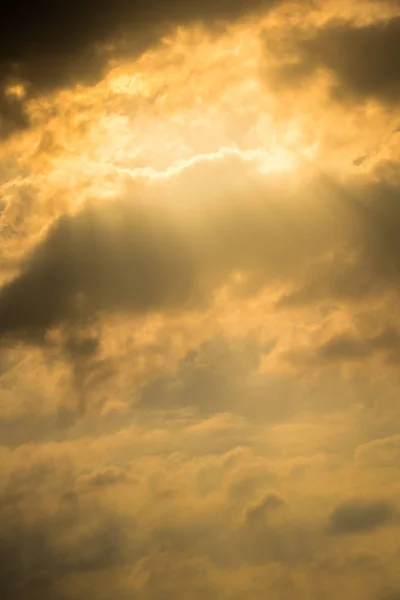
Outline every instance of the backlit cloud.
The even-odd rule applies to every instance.
[[[399,322],[400,122],[397,44],[400,13],[397,1],[179,1],[142,2],[10,5],[1,18],[0,69],[0,583],[4,600],[101,600],[236,599],[314,599],[395,600],[400,589],[399,502],[400,495]]]

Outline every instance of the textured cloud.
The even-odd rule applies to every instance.
[[[362,26],[350,21],[334,19],[317,30],[316,34],[299,42],[298,49],[299,54],[297,60],[281,67],[280,76],[289,85],[302,78],[312,76],[316,69],[326,69],[334,78],[334,96],[340,100],[365,100],[371,98],[390,103],[397,103],[400,97],[399,60],[397,48],[400,31],[400,21],[398,17]]]
[[[3,89],[0,96],[0,139],[8,138],[15,130],[25,130],[29,125],[29,118],[24,110],[23,101],[16,96],[10,91]]]
[[[285,502],[278,494],[274,493],[267,493],[260,499],[255,503],[247,508],[245,516],[247,522],[257,522],[262,521],[268,512],[268,511],[273,510],[279,508],[285,504]]]
[[[236,286],[238,294],[254,293],[267,285],[282,283],[290,290],[279,299],[279,306],[286,307],[323,301],[356,301],[395,288],[398,278],[398,220],[399,188],[384,184],[330,188],[317,176],[295,190],[282,193],[275,179],[257,185],[255,194],[250,174],[246,200],[239,189],[224,185],[219,193],[226,195],[219,205],[201,204],[202,186],[188,205],[179,212],[175,204],[163,206],[160,187],[160,203],[138,203],[134,197],[107,205],[83,208],[76,216],[64,216],[55,223],[27,260],[20,274],[3,287],[0,296],[0,328],[3,333],[43,334],[47,329],[61,324],[78,323],[103,312],[126,311],[141,314],[153,311],[198,308],[220,287],[231,281],[236,272],[245,276]],[[176,195],[185,197],[186,179],[177,181]],[[219,173],[218,167],[201,168],[199,173],[211,176]],[[239,170],[244,168],[241,162],[234,162]],[[385,342],[378,337],[376,344]]]
[[[194,266],[180,241],[179,228],[154,215],[151,221],[145,211],[126,206],[117,216],[108,221],[89,210],[75,218],[65,217],[55,224],[44,243],[34,253],[22,275],[3,288],[2,295],[3,305],[2,314],[3,332],[23,330],[43,331],[52,326],[90,316],[97,310],[117,309],[149,310],[168,305],[180,304],[190,299]]]
[[[24,24],[13,5],[1,20],[7,30],[0,43],[0,231],[0,583],[5,600],[84,600],[167,600],[176,598],[238,600],[244,598],[389,600],[400,590],[398,525],[400,410],[398,401],[400,212],[398,88],[395,46],[399,15],[397,2],[323,0],[310,3],[270,1],[161,2],[151,0],[145,5],[123,0],[115,8],[104,2],[25,8]]]
[[[209,25],[222,22],[227,23],[246,16],[254,10],[267,9],[279,3],[279,0],[254,0],[247,2],[236,0],[229,2],[223,0],[200,2],[193,0],[186,2],[152,0],[145,4],[135,1],[124,0],[114,7],[104,0],[97,2],[87,0],[57,6],[53,3],[40,3],[34,6],[28,2],[24,2],[16,7],[8,2],[3,21],[4,32],[0,46],[0,84],[2,91],[0,99],[0,135],[4,136],[27,126],[29,121],[22,102],[14,103],[5,96],[5,89],[16,80],[24,84],[28,99],[50,90],[80,83],[95,83],[104,73],[109,60],[119,55],[137,55],[155,45],[167,34],[176,27],[192,23],[201,23]]]
[[[394,507],[383,501],[371,501],[354,500],[345,503],[336,508],[330,516],[330,529],[333,534],[350,534],[368,532],[391,523],[396,520],[397,513]]]

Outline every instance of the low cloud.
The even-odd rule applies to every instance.
[[[329,272],[325,294],[338,295],[357,297],[364,291],[357,279],[365,276],[371,286],[376,273],[361,255],[353,267],[357,277],[346,277],[347,260],[332,253],[336,246],[350,246],[356,258],[363,251],[370,253],[380,269],[394,259],[392,248],[385,249],[381,243],[391,245],[379,220],[375,224],[352,202],[347,202],[345,189],[330,189],[321,178],[315,176],[297,189],[283,190],[280,179],[262,180],[249,172],[244,161],[230,158],[209,167],[192,167],[190,175],[194,177],[207,175],[206,182],[187,190],[187,172],[176,179],[168,193],[183,199],[192,194],[191,202],[180,211],[177,204],[163,205],[164,186],[157,187],[158,203],[139,203],[134,196],[102,206],[85,208],[75,216],[64,216],[56,222],[22,267],[20,274],[0,290],[0,333],[42,337],[48,329],[58,326],[82,324],[99,314],[125,311],[142,314],[154,311],[183,310],[205,306],[219,287],[233,281],[232,276],[239,271],[245,275],[243,282],[236,282],[232,290],[239,296],[256,293],[266,285],[300,281],[306,291],[308,273],[314,269],[321,289]],[[232,179],[219,189],[209,189],[214,176],[220,175],[229,166],[235,169]],[[323,293],[311,289],[305,300],[312,302]],[[202,201],[207,193],[215,200],[215,204]],[[336,262],[328,266],[321,256]],[[335,280],[335,269],[342,282]]]
[[[332,534],[341,535],[363,533],[368,533],[384,526],[392,524],[396,522],[397,512],[393,506],[385,501],[350,500],[342,504],[335,509],[330,516],[329,521],[329,530]]]
[[[200,23],[210,26],[217,23],[229,23],[258,10],[268,10],[282,0],[235,0],[228,2],[221,0],[201,2],[197,1],[151,0],[145,4],[124,0],[112,8],[106,0],[77,2],[75,0],[69,3],[50,3],[33,5],[26,1],[16,7],[9,5],[3,17],[3,34],[0,44],[0,119],[4,119],[4,125],[0,124],[0,135],[6,136],[17,130],[26,128],[29,123],[22,107],[6,104],[5,91],[13,80],[24,82],[28,99],[47,92],[81,83],[95,83],[102,77],[110,60],[120,56],[136,56],[159,43],[164,36],[176,27],[189,24]]]
[[[258,501],[247,507],[245,514],[245,519],[247,523],[252,523],[256,524],[264,521],[264,519],[269,512],[269,511],[273,511],[283,506],[284,506],[285,502],[281,496],[273,492],[270,492],[263,495]]]
[[[319,68],[325,69],[334,76],[334,97],[339,100],[363,100],[373,98],[389,104],[397,103],[400,99],[400,61],[397,49],[400,32],[400,18],[394,18],[390,20],[377,22],[364,26],[359,26],[349,21],[332,20],[320,28],[314,36],[298,41],[298,53],[297,60],[287,65],[283,63],[278,70],[278,77],[288,85],[295,85],[297,81],[310,76]]]

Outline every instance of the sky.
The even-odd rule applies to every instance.
[[[0,582],[2,600],[338,600],[400,600],[400,3],[396,0],[152,0],[29,2],[4,1],[0,27]]]

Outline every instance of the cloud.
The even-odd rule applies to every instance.
[[[400,205],[400,186],[383,180],[377,181],[349,182],[345,185],[339,185],[333,177],[326,179],[326,185],[336,189],[336,199],[347,212],[348,224],[353,233],[353,240],[337,237],[335,249],[315,262],[302,284],[283,294],[276,305],[282,308],[294,308],[324,301],[349,302],[354,303],[374,297],[380,296],[385,292],[396,289],[399,281],[399,259],[400,253],[398,220]]]
[[[290,407],[281,407],[274,397],[279,394],[279,377],[274,382],[272,376],[266,381],[257,373],[263,352],[267,355],[270,349],[268,344],[260,344],[256,337],[251,335],[242,340],[229,339],[228,337],[216,337],[201,344],[187,354],[180,362],[174,372],[154,375],[138,393],[137,408],[143,411],[180,409],[190,406],[204,416],[228,411],[232,413],[258,418],[263,411],[272,419],[281,417]]]
[[[398,590],[391,590],[390,592],[386,592],[382,594],[379,596],[379,600],[399,600],[400,598],[400,591]]]
[[[58,522],[44,521],[29,525],[18,524],[10,528],[2,527],[2,537],[0,545],[0,577],[3,599],[8,600],[17,597],[23,600],[29,600],[72,597],[63,592],[63,581],[87,573],[100,572],[117,564],[124,560],[121,554],[123,547],[123,529],[114,523],[105,521],[85,534],[76,537],[72,544],[61,544],[56,537],[62,535],[64,526]]]
[[[328,365],[336,363],[357,362],[361,362],[376,356],[381,356],[387,363],[397,365],[397,359],[400,348],[400,336],[397,330],[391,327],[389,327],[376,335],[363,337],[350,333],[344,333],[333,337],[319,346],[303,350],[291,350],[286,357],[290,361],[306,364],[307,362],[311,366],[324,365]]]
[[[24,130],[28,128],[30,124],[29,122],[29,118],[25,109],[23,100],[4,89],[2,91],[0,87],[0,140],[8,138],[11,135],[16,131]]]
[[[356,499],[343,503],[334,510],[330,516],[329,521],[329,532],[340,535],[363,533],[367,533],[384,526],[396,522],[397,512],[393,506],[385,501],[374,501],[360,500]]]
[[[400,435],[395,435],[389,437],[376,439],[363,444],[358,447],[355,456],[357,465],[366,468],[396,467],[399,463],[400,457]]]
[[[273,511],[283,506],[285,503],[281,496],[273,492],[265,493],[256,503],[254,503],[247,508],[245,514],[245,519],[247,523],[252,523],[256,524],[264,521],[264,517],[265,518],[269,511]]]
[[[105,0],[63,3],[56,5],[52,3],[41,3],[34,5],[26,0],[17,7],[9,5],[3,19],[4,34],[0,44],[0,111],[6,122],[4,133],[10,134],[13,130],[26,127],[28,123],[24,111],[15,107],[14,118],[10,114],[10,109],[4,110],[4,90],[15,80],[24,82],[29,99],[41,93],[64,87],[70,87],[78,83],[95,83],[104,73],[109,60],[119,55],[137,55],[159,42],[164,35],[177,26],[198,22],[208,25],[221,21],[227,23],[247,15],[255,10],[270,9],[281,0],[233,0],[229,2],[222,0],[200,2],[196,0],[151,0],[145,4],[134,1],[124,0],[113,7]]]
[[[127,559],[127,537],[122,523],[128,524],[111,511],[101,507],[98,502],[81,497],[73,491],[75,463],[68,460],[68,452],[54,453],[55,446],[37,446],[33,443],[28,457],[23,458],[17,451],[7,469],[7,473],[2,472],[2,487],[0,491],[1,522],[0,527],[0,580],[3,597],[7,600],[17,597],[23,600],[78,598],[78,593],[67,594],[65,587],[66,583],[95,573],[98,577],[102,572],[125,564]]]
[[[75,322],[90,317],[98,310],[127,309],[142,311],[154,310],[160,307],[184,304],[194,291],[193,271],[194,267],[187,254],[179,231],[173,223],[163,222],[162,216],[150,218],[146,212],[125,206],[120,206],[121,211],[107,222],[100,215],[88,210],[83,211],[77,218],[64,216],[53,227],[45,240],[32,255],[28,265],[21,275],[2,288],[1,294],[0,327],[3,333],[21,330],[41,334],[47,329],[69,321]]]
[[[375,101],[356,114],[350,101],[339,106],[305,88],[286,102],[258,82],[258,41],[255,22],[220,38],[203,32],[185,45],[185,35],[127,68],[126,79],[141,71],[130,92],[114,92],[109,78],[94,88],[72,90],[28,105],[36,126],[42,117],[44,126],[3,144],[4,216],[16,233],[4,240],[4,258],[14,258],[13,277],[0,288],[0,578],[4,600],[109,600],[168,600],[176,597],[239,599],[348,597],[380,599],[383,582],[399,590],[398,515],[394,500],[349,500],[355,480],[364,499],[383,489],[387,498],[399,498],[398,374],[388,363],[398,356],[399,194],[396,179],[371,166],[369,143],[396,115]],[[34,95],[97,77],[109,57],[150,47],[172,24],[194,22],[201,12],[207,25],[219,14],[233,19],[251,3],[174,3],[167,0],[132,49],[123,31],[113,37],[126,15],[123,1],[118,19],[109,7],[110,27],[95,34],[77,27],[66,56],[60,29],[48,27],[42,41],[32,41],[39,26],[33,20],[19,63],[27,79],[26,96],[15,94],[15,125],[9,117],[11,131],[23,126],[16,117]],[[327,178],[305,162],[282,175],[274,174],[274,146],[301,145],[315,142],[315,163],[326,167]],[[315,35],[315,20],[326,22],[322,2],[311,15],[299,5],[265,22],[267,30],[289,38],[295,21]],[[307,347],[310,369],[281,361],[282,352]],[[125,10],[137,10],[137,32],[157,3],[142,7],[127,2]],[[120,39],[120,47],[95,56],[94,41]],[[38,155],[34,147],[46,131],[55,141],[47,154]],[[372,555],[363,533],[379,532],[379,553]],[[61,54],[44,57],[39,44],[48,47],[50,31]],[[394,137],[389,150],[393,174],[397,168]],[[78,113],[88,121],[84,131],[77,132]],[[351,160],[368,156],[355,170]],[[93,202],[83,205],[90,192]]]
[[[392,18],[391,20],[376,22],[363,26],[358,26],[353,22],[336,19],[318,29],[315,35],[299,41],[297,62],[278,67],[279,77],[289,85],[295,84],[297,80],[310,76],[317,68],[327,69],[334,77],[335,83],[334,94],[337,99],[360,100],[374,98],[389,104],[396,103],[400,100],[400,61],[397,50],[400,28],[400,18]]]
[[[250,289],[253,294],[267,284],[299,277],[319,253],[325,254],[336,243],[348,235],[349,225],[343,226],[343,216],[331,191],[323,187],[317,178],[296,190],[286,190],[280,186],[281,179],[263,179],[249,172],[249,165],[236,157],[229,157],[214,165],[194,166],[171,183],[167,182],[155,189],[156,203],[151,201],[143,187],[143,201],[139,202],[136,197],[142,190],[129,192],[126,198],[111,203],[85,207],[75,216],[64,216],[54,223],[46,236],[22,266],[20,274],[0,290],[0,331],[3,335],[17,333],[40,337],[49,329],[62,324],[75,325],[101,313],[126,311],[140,314],[156,311],[198,308],[207,304],[218,287],[229,282],[236,271],[252,275]],[[234,168],[228,182],[222,180],[221,187],[213,185],[214,177],[226,176],[227,167]],[[246,294],[247,277],[236,285],[238,294]],[[305,186],[325,200],[316,204],[313,195],[307,199]],[[167,203],[164,199],[176,195],[176,201]],[[310,211],[303,209],[310,202]],[[349,214],[347,207],[342,212]]]
[[[80,484],[85,487],[94,489],[117,485],[123,483],[125,483],[129,481],[128,473],[124,470],[113,467],[109,467],[101,471],[82,476],[78,480],[78,485]]]
[[[73,216],[66,215],[57,220],[22,266],[20,274],[0,289],[0,334],[15,334],[40,339],[49,329],[62,325],[69,327],[89,323],[100,314],[123,313],[146,314],[157,311],[196,310],[206,306],[220,287],[229,284],[233,295],[240,297],[257,294],[266,286],[279,285],[287,290],[281,297],[278,306],[285,308],[325,301],[357,302],[396,287],[399,275],[399,188],[385,183],[337,184],[334,180],[314,175],[295,188],[285,188],[280,177],[261,178],[249,171],[249,166],[238,158],[228,157],[207,166],[195,165],[172,181],[157,185],[150,196],[145,187],[127,193],[126,197],[107,204],[89,205]],[[223,181],[216,187],[211,183],[229,167],[234,168],[229,181]],[[144,199],[140,202],[135,197],[142,193]]]

